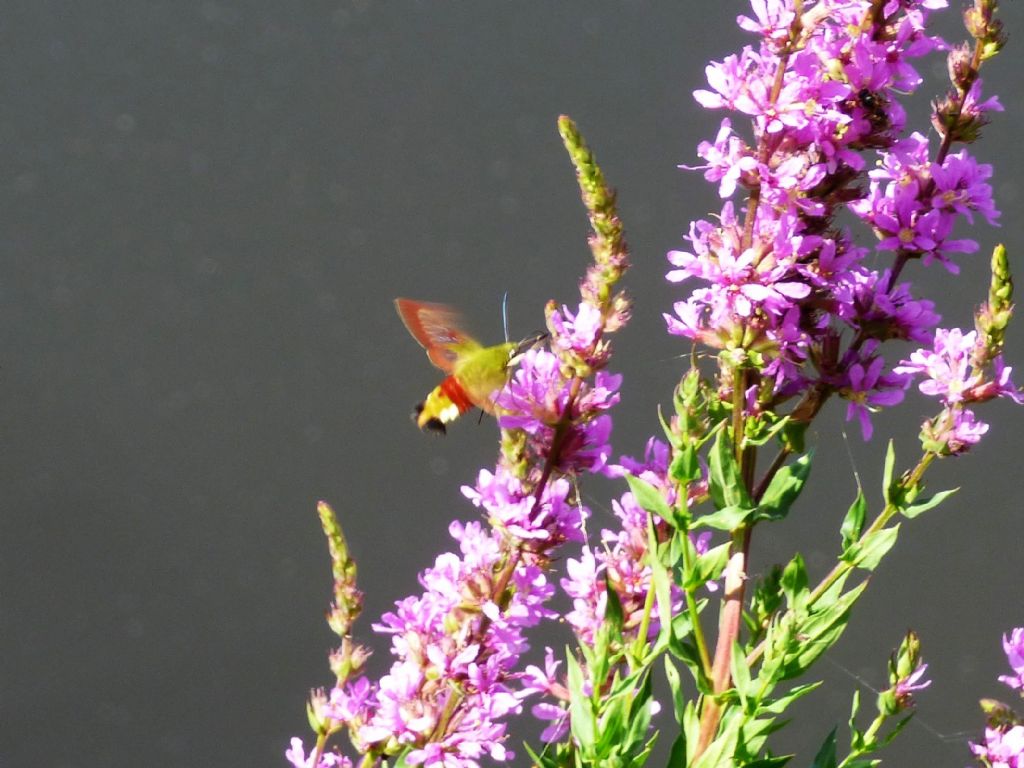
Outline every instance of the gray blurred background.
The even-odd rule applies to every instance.
[[[0,764],[6,766],[280,766],[291,734],[307,736],[304,703],[309,687],[327,684],[329,563],[315,513],[317,498],[334,503],[348,534],[367,596],[362,629],[415,586],[416,573],[450,544],[446,523],[476,515],[459,491],[496,453],[494,422],[465,418],[441,441],[418,433],[407,414],[439,378],[393,312],[398,295],[457,304],[484,341],[501,338],[500,297],[508,291],[513,336],[538,329],[547,298],[572,302],[587,259],[586,224],[573,175],[554,127],[558,113],[574,116],[617,189],[635,261],[626,283],[636,300],[635,321],[618,337],[614,368],[627,373],[615,427],[618,452],[639,453],[682,368],[688,345],[664,334],[661,316],[682,293],[664,281],[666,251],[679,246],[689,220],[719,206],[716,190],[675,165],[696,162],[696,143],[713,136],[720,116],[699,111],[689,94],[703,84],[703,67],[748,41],[732,24],[740,3],[618,2],[500,3],[354,2],[53,2],[6,3],[0,24],[0,433],[2,684]],[[943,507],[904,526],[896,554],[880,568],[844,639],[821,668],[832,684],[814,696],[778,743],[806,766],[825,733],[847,718],[850,694],[859,687],[870,711],[889,653],[909,626],[919,630],[934,683],[920,698],[919,719],[889,753],[891,765],[965,765],[965,734],[981,734],[980,696],[1003,696],[1000,633],[1023,621],[1018,445],[1024,412],[998,402],[980,412],[994,427],[976,453],[933,470],[930,488],[964,487]],[[835,401],[811,435],[819,451],[806,500],[785,523],[754,534],[755,572],[802,549],[814,574],[823,574],[836,550],[838,525],[859,474],[877,510],[881,446],[892,435],[904,467],[917,455],[917,425],[934,407],[913,393],[866,447]],[[938,302],[946,324],[966,325],[987,284],[987,252],[1002,239],[1022,274],[1019,36],[1024,27],[1021,4],[1005,4],[1011,46],[988,67],[986,82],[1006,106],[975,150],[996,168],[995,191],[1005,226],[976,231],[983,247],[956,280],[938,268],[908,270]],[[591,484],[585,487],[599,529],[620,486]],[[1010,363],[1024,366],[1024,331],[1019,323],[1008,343]],[[912,111],[920,118],[938,85],[923,89]],[[387,644],[374,638],[376,671],[387,663]],[[933,78],[945,68],[937,57],[921,68]],[[537,639],[561,648],[567,637],[556,632]],[[960,37],[951,11],[942,29]]]

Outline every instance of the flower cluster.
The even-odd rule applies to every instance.
[[[922,438],[926,448],[941,455],[953,455],[961,453],[977,443],[988,430],[988,424],[977,419],[966,404],[983,402],[998,397],[1007,397],[1018,403],[1024,403],[1024,397],[1009,380],[1011,371],[997,355],[990,364],[979,365],[978,347],[985,340],[974,331],[965,334],[959,329],[939,329],[935,333],[933,348],[929,350],[921,349],[914,352],[896,368],[897,372],[922,375],[924,379],[919,385],[920,392],[940,399],[945,409],[935,418],[925,422],[922,429]]]
[[[523,631],[554,613],[543,606],[555,589],[546,578],[543,557],[526,550],[509,570],[507,536],[529,541],[541,552],[568,538],[578,538],[584,508],[566,501],[570,483],[562,478],[547,485],[539,497],[526,490],[521,482],[499,469],[496,473],[481,472],[476,487],[463,489],[472,502],[486,511],[495,528],[491,530],[477,522],[451,525],[450,532],[459,545],[459,552],[442,554],[420,577],[424,592],[398,602],[373,628],[392,637],[392,652],[396,659],[389,672],[374,685],[363,677],[332,691],[322,710],[337,724],[347,727],[354,744],[361,753],[394,754],[406,750],[405,763],[415,765],[474,766],[484,754],[502,762],[513,755],[505,747],[506,729],[503,719],[521,709],[520,700],[510,686],[520,656],[528,647]],[[300,742],[288,753],[295,766],[307,766]],[[339,755],[328,752],[317,766],[344,765]],[[502,574],[508,574],[506,583],[501,585]]]
[[[611,352],[607,336],[628,321],[628,300],[610,290],[628,266],[628,254],[609,190],[571,121],[563,117],[559,126],[577,170],[594,231],[590,244],[595,260],[581,284],[581,303],[575,312],[548,305],[551,350],[533,347],[518,357],[515,375],[492,398],[502,433],[502,454],[494,470],[480,470],[475,486],[462,488],[465,496],[484,513],[486,522],[452,523],[449,529],[459,551],[444,553],[419,576],[423,592],[400,601],[373,628],[391,636],[392,667],[378,682],[357,675],[366,655],[352,651],[336,663],[338,683],[328,695],[313,693],[309,717],[320,739],[310,755],[296,738],[286,755],[296,768],[323,768],[352,764],[337,752],[324,750],[327,737],[343,729],[367,766],[385,759],[411,765],[477,768],[484,757],[501,763],[514,757],[506,747],[506,717],[521,711],[523,698],[542,690],[556,690],[553,661],[547,681],[541,671],[525,678],[517,666],[528,646],[525,630],[557,614],[544,606],[555,590],[547,575],[556,549],[566,541],[582,541],[583,520],[589,513],[576,496],[568,475],[604,468],[609,455],[611,420],[606,411],[618,401],[619,378],[603,371]],[[356,611],[353,600],[354,570],[339,556],[335,569],[343,576],[331,625],[346,639]],[[332,540],[332,553],[345,548]]]
[[[970,743],[971,752],[986,765],[995,768],[1024,768],[1024,721],[1007,705],[991,700],[983,700],[982,705],[989,716],[983,743]],[[1015,691],[1024,691],[1024,626],[1012,630],[1009,636],[1003,637],[1003,646],[1014,675],[1000,676],[999,680]]]
[[[556,469],[564,473],[599,471],[606,463],[610,453],[611,418],[604,412],[618,402],[621,376],[599,371],[592,386],[565,375],[558,356],[548,350],[534,349],[525,354],[511,380],[496,397],[495,403],[499,411],[498,424],[504,429],[523,430],[528,436],[528,444],[534,457],[542,464],[550,458],[556,462]],[[563,337],[553,335],[553,345],[560,345]]]
[[[975,251],[978,244],[950,236],[958,219],[973,221],[975,212],[994,225],[998,217],[988,181],[992,167],[978,163],[965,151],[949,152],[953,140],[966,140],[951,122],[934,156],[926,138],[916,133],[901,138],[906,115],[898,99],[914,91],[922,81],[911,61],[947,45],[924,31],[928,13],[946,2],[886,2],[822,0],[798,15],[787,0],[755,1],[753,17],[740,17],[740,27],[760,35],[760,44],[707,67],[709,89],[694,92],[704,108],[728,110],[750,119],[752,143],[744,139],[727,116],[715,140],[698,146],[705,178],[717,184],[723,199],[744,191],[749,197],[744,218],[727,198],[716,221],[693,221],[687,236],[691,250],[669,252],[671,282],[699,279],[702,283],[666,317],[669,331],[719,350],[723,370],[748,369],[756,374],[755,396],[747,398],[747,409],[755,415],[798,395],[805,399],[793,414],[804,421],[812,417],[826,396],[835,393],[851,402],[846,416],[859,419],[866,440],[871,435],[870,413],[901,401],[908,377],[905,369],[888,370],[878,347],[891,338],[925,341],[938,319],[931,301],[914,297],[909,285],[897,280],[908,260],[938,261],[955,270],[951,254]],[[1001,107],[995,99],[982,100],[977,68],[959,66],[954,83],[961,122],[983,122],[985,113]],[[892,270],[875,270],[866,263],[872,250],[856,245],[850,232],[835,226],[834,215],[844,206],[871,226],[879,238],[877,249],[897,252]],[[866,190],[856,184],[867,165],[867,155],[877,158]],[[735,385],[729,373],[722,373],[722,396]]]
[[[971,751],[990,768],[1024,768],[1024,725],[1017,725],[1007,728],[985,728],[985,742],[981,744],[970,743]]]

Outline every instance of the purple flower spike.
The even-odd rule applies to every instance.
[[[1003,645],[1009,664],[1014,671],[1014,675],[1004,675],[997,679],[1015,690],[1024,690],[1024,627],[1019,627],[1012,630],[1009,636],[1004,635]]]
[[[618,403],[621,376],[598,371],[591,386],[579,382],[574,399],[571,383],[563,377],[558,357],[544,350],[530,350],[525,355],[512,379],[494,400],[499,412],[498,422],[503,429],[522,429],[529,437],[529,445],[536,456],[546,461],[556,431],[563,431],[556,466],[561,472],[598,471],[604,466],[611,452],[609,441],[612,424],[611,419],[600,414]]]

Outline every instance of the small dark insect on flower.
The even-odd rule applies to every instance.
[[[881,102],[877,96],[870,90],[866,88],[862,88],[857,95],[858,101],[863,108],[869,112],[874,113],[882,106]]]

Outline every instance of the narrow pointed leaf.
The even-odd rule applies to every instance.
[[[590,698],[586,694],[583,687],[584,677],[581,669],[574,655],[567,651],[567,681],[570,694],[569,710],[570,714],[570,725],[573,736],[584,752],[592,751],[596,738],[596,721],[592,712]]]
[[[844,554],[862,535],[867,509],[867,504],[862,490],[858,484],[857,495],[846,514],[841,527],[842,547]]]
[[[679,519],[674,509],[669,506],[661,492],[652,485],[641,479],[630,474],[626,474],[627,483],[637,502],[641,508],[662,519],[674,527],[678,527],[685,522]]]
[[[696,517],[693,521],[693,528],[704,527],[725,531],[733,531],[745,522],[755,510],[751,507],[728,506],[709,514]]]
[[[736,507],[750,509],[754,506],[742,478],[731,443],[723,429],[718,434],[710,454],[709,489],[715,508]]]
[[[791,609],[803,607],[809,594],[807,572],[802,556],[798,553],[787,565],[783,572],[780,584],[783,592]]]
[[[844,553],[843,559],[864,570],[872,571],[877,567],[881,560],[895,544],[898,536],[899,524],[869,534],[863,541],[851,549],[849,560]]]
[[[893,482],[895,463],[895,455],[894,444],[891,439],[888,443],[885,457],[883,475],[883,496],[886,503],[893,503]]]
[[[837,764],[836,759],[836,729],[834,729],[826,738],[814,759],[812,764],[812,768],[836,768]]]
[[[935,507],[957,492],[960,488],[955,488],[950,490],[940,492],[919,501],[916,501],[904,509],[900,510],[901,514],[908,519],[912,519],[925,512]]]
[[[726,542],[709,550],[695,559],[693,572],[684,579],[683,589],[695,590],[708,582],[719,578],[724,570],[728,562],[730,546],[730,542]]]
[[[753,519],[779,520],[786,517],[793,503],[797,499],[805,484],[811,469],[811,454],[806,454],[791,464],[784,467],[777,472],[770,483],[762,498]]]

